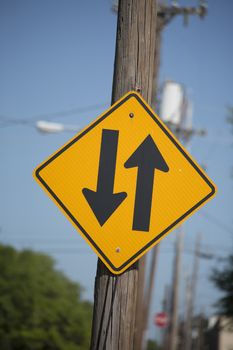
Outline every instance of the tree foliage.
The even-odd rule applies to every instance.
[[[228,110],[227,120],[233,127],[233,107],[231,106],[227,108],[229,109]]]
[[[159,347],[156,341],[149,339],[147,343],[147,348],[145,349],[150,350],[161,350],[161,349],[160,345]]]
[[[46,255],[33,252],[28,250],[18,251],[11,247],[0,245],[0,350],[86,350],[89,346],[91,317],[92,317],[92,307],[90,303],[81,300],[81,287],[76,283],[72,282],[63,274],[54,268],[54,261]]]
[[[214,270],[211,277],[212,280],[215,284],[219,290],[223,292],[223,297],[219,299],[218,305],[217,303],[219,313],[228,317],[232,319],[233,321],[233,255],[232,255],[227,259],[227,263],[226,266],[222,269],[221,270],[215,269]]]

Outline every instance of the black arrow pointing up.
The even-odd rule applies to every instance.
[[[166,172],[169,170],[168,166],[165,161],[155,143],[149,134],[146,138],[126,162],[124,166],[127,168],[138,167],[136,191],[134,210],[133,227],[131,229],[141,231],[149,231],[150,220],[152,200],[153,187],[154,179],[154,170],[157,169]]]
[[[99,164],[99,168],[97,186],[97,191],[95,191],[85,188],[82,191],[87,201],[98,221],[101,226],[103,225],[118,207],[127,196],[126,192],[122,192],[114,194],[113,192],[115,173],[116,164],[116,160],[118,141],[119,131],[115,130],[111,130],[103,129]]]

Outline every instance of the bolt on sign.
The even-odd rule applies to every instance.
[[[214,184],[138,93],[129,92],[98,118],[36,168],[34,175],[36,180],[63,212],[113,274],[121,273],[161,240],[174,228],[198,209],[215,194],[216,188]]]

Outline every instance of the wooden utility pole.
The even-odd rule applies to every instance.
[[[158,75],[160,63],[160,53],[163,30],[166,26],[174,18],[178,15],[184,16],[184,23],[187,24],[188,18],[189,16],[196,15],[203,19],[207,12],[207,8],[205,0],[199,0],[199,7],[187,7],[179,6],[176,4],[168,5],[164,2],[158,2],[157,7],[157,11],[156,26],[154,63],[154,67],[149,67],[153,74],[152,84],[153,82],[152,91],[151,103],[155,108],[157,104],[157,99]],[[145,281],[146,260],[145,256],[141,259],[138,277],[138,288],[137,292],[138,296],[137,301],[137,309],[136,313],[137,317],[136,324],[134,346],[134,350],[142,350],[143,339],[149,320],[149,315],[153,291],[156,268],[156,264],[159,247],[158,245],[153,248],[150,266],[150,271],[148,279],[148,286],[144,287]],[[120,6],[116,0],[112,8],[113,12],[118,13],[118,21],[119,17]],[[150,28],[154,31],[155,26]],[[153,36],[153,33],[151,33],[151,40]],[[134,89],[138,89],[136,85]]]
[[[157,1],[153,0],[120,0],[118,7],[118,16],[116,46],[113,83],[112,98],[112,104],[128,91],[133,90],[140,92],[147,102],[151,105],[153,82],[153,73],[155,61],[156,19]],[[91,350],[133,350],[134,328],[135,322],[138,275],[138,262],[130,268],[119,276],[113,275],[99,259],[98,263],[97,272],[95,283],[94,306],[91,346]]]
[[[145,278],[146,260],[146,256],[143,256],[140,260],[138,276],[137,300],[136,311],[135,333],[134,340],[134,350],[141,350],[142,348],[143,335],[145,326],[144,325],[145,320],[144,313],[144,294]]]

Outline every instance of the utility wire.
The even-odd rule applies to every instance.
[[[108,103],[100,103],[102,104],[97,104],[81,107],[77,107],[72,109],[60,111],[58,112],[49,113],[37,115],[38,116],[33,117],[34,120],[45,118],[49,120],[51,120],[57,117],[63,117],[74,114],[87,112],[100,109],[105,107],[109,105]]]
[[[34,245],[30,242],[31,243],[22,242],[23,244],[17,249],[24,249],[41,250],[46,253],[50,254],[54,253],[69,254],[91,254],[92,252],[91,250],[85,249],[87,247],[81,246],[81,247],[77,245],[77,248],[74,247],[74,244],[72,244],[72,247],[61,247],[57,246],[49,247],[42,248],[35,244]],[[226,257],[224,256],[217,255],[210,252],[206,253],[205,251],[200,251],[198,255],[200,259],[211,260],[225,261]],[[184,248],[184,253],[188,255],[193,255],[194,251],[194,249],[190,248]],[[172,252],[171,251],[168,246],[163,249],[161,247],[161,254],[169,254]],[[4,244],[9,244],[9,242],[4,242]]]
[[[80,236],[72,236],[72,235],[68,238],[67,239],[63,238],[44,238],[40,236],[31,236],[25,235],[25,236],[18,234],[19,235],[13,234],[8,234],[4,233],[0,235],[2,239],[9,240],[16,242],[30,242],[47,244],[65,244],[67,243],[72,244],[77,243],[78,245],[82,244],[86,244],[83,240],[81,241],[79,240]],[[205,249],[214,249],[219,248],[217,249],[225,250],[229,249],[229,246],[218,245],[212,244],[202,244],[202,247],[205,247]],[[160,246],[165,248],[174,244],[170,240],[166,240],[162,242],[161,241]],[[193,246],[193,242],[189,241],[190,244],[188,245],[185,244],[185,248],[189,249],[189,248]],[[78,238],[78,240],[75,239]]]
[[[218,219],[214,216],[210,214],[205,211],[200,211],[200,214],[207,220],[213,223],[220,228],[226,232],[232,235],[233,235],[233,229],[231,228],[223,222],[222,221]]]
[[[96,104],[88,106],[81,107],[77,107],[72,109],[49,113],[40,114],[36,115],[29,119],[18,119],[9,117],[2,115],[0,115],[0,128],[11,127],[11,126],[22,125],[30,126],[40,119],[53,120],[54,118],[58,118],[65,117],[70,115],[83,113],[100,109],[107,107],[110,104],[104,103],[100,103],[102,104]]]
[[[1,243],[6,244],[10,244],[12,243],[17,244],[21,244],[30,245],[28,244],[37,245],[48,245],[48,246],[53,248],[62,246],[66,248],[70,246],[74,247],[75,245],[78,248],[86,247],[86,243],[83,241],[75,241],[67,239],[59,239],[53,238],[55,239],[47,239],[39,238],[35,237],[33,238],[29,236],[5,236],[5,235],[1,237],[5,239],[0,242]],[[218,249],[218,251],[227,252],[225,253],[230,253],[230,247],[220,245],[206,244],[202,244],[202,250],[207,254],[212,254],[212,251]],[[161,246],[161,250],[163,251],[167,249],[169,249],[174,245],[170,242],[168,241],[163,243]],[[192,251],[193,247],[192,243],[191,242],[188,246],[186,243],[184,249],[187,251]]]

